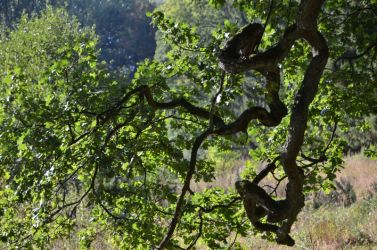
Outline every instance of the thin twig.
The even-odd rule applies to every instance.
[[[265,31],[268,23],[270,19],[274,3],[274,0],[270,0],[269,11],[268,9],[268,14],[265,21],[262,34],[264,34]],[[259,45],[260,43],[261,42],[257,43],[256,48],[255,46],[255,51],[258,51]]]
[[[266,168],[265,168],[260,172],[257,175],[253,180],[253,183],[256,184],[257,184],[267,176],[270,172],[272,173],[276,168],[276,163],[280,158],[280,156],[278,156],[274,158],[274,159],[271,163],[267,164]]]
[[[234,245],[237,239],[239,231],[238,233],[238,230],[236,230],[236,233],[234,238],[231,244],[229,245],[228,250],[230,250]]]
[[[336,64],[341,60],[355,60],[362,57],[362,56],[366,55],[370,51],[377,46],[377,40],[376,40],[368,46],[366,48],[362,53],[354,55],[348,55],[342,56],[338,58],[335,60],[334,65],[338,65]]]
[[[198,232],[194,240],[186,249],[187,250],[188,250],[194,247],[199,239],[202,235],[203,229],[203,225],[204,221],[202,215],[202,210],[200,210],[198,211],[199,223]]]
[[[238,197],[235,197],[232,201],[227,204],[218,204],[213,206],[209,208],[200,207],[201,210],[205,213],[209,213],[215,210],[215,209],[224,208],[228,208],[232,206],[234,204],[239,201],[241,201],[241,197],[237,196]]]
[[[213,121],[217,100],[223,91],[224,82],[226,74],[226,73],[224,70],[221,75],[220,83],[220,87],[219,89],[213,98],[212,101],[210,109],[209,126],[209,130],[213,131]]]
[[[337,127],[337,123],[339,122],[335,121],[333,130],[329,141],[327,145],[323,151],[322,150],[322,155],[324,155],[328,149],[333,140],[335,136],[335,134]]]

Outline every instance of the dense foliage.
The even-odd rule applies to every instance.
[[[227,13],[220,18],[210,18],[211,28],[197,28],[186,23],[195,18],[181,12],[173,1],[168,1],[149,16],[159,31],[158,46],[163,46],[155,60],[140,61],[132,80],[121,76],[100,59],[99,40],[93,29],[83,27],[63,9],[40,8],[40,14],[22,17],[17,25],[2,34],[0,42],[0,194],[0,239],[7,248],[32,247],[46,247],[60,237],[70,237],[77,233],[84,249],[100,234],[121,249],[191,248],[200,243],[216,250],[234,245],[239,235],[258,234],[282,244],[293,245],[289,230],[302,207],[304,196],[318,189],[330,190],[337,171],[341,168],[347,135],[356,128],[368,129],[368,122],[377,113],[376,62],[377,46],[377,1],[319,1],[314,0],[292,1],[236,1],[210,0],[209,4]],[[215,178],[214,158],[207,156],[213,151],[223,152],[256,145],[249,153],[255,162],[269,161],[261,172],[250,162],[241,176],[245,181],[225,190],[215,187],[200,192],[191,188],[191,182],[202,181],[209,182]],[[251,52],[236,59],[226,54],[232,37],[240,37],[239,26],[244,23],[258,21],[263,29],[262,39]],[[193,12],[210,11],[207,1],[183,1]],[[117,1],[104,1],[115,23],[122,15],[116,7]],[[274,177],[265,191],[256,184],[267,175]],[[288,180],[286,197],[277,197],[276,189]],[[136,39],[121,45],[134,47],[141,42]],[[113,54],[105,50],[103,56],[116,58],[124,53]],[[371,139],[368,155],[377,156]],[[107,26],[97,25],[97,31],[107,33]],[[205,25],[200,17],[193,22],[198,26]],[[8,12],[4,19],[8,26],[11,19]],[[110,33],[116,37],[120,31],[116,28]],[[242,12],[240,19],[234,16]],[[257,216],[257,210],[265,214]],[[182,17],[177,22],[175,15]]]

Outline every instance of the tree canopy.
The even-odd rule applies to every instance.
[[[349,142],[348,133],[357,128],[367,130],[373,126],[367,123],[377,114],[377,48],[377,1],[326,1],[322,0],[280,1],[211,0],[190,2],[181,0],[198,13],[209,6],[225,13],[220,19],[211,18],[211,27],[200,27],[202,19],[181,14],[175,19],[174,1],[167,1],[148,16],[159,31],[160,56],[140,62],[132,78],[120,75],[100,59],[99,39],[93,28],[84,27],[64,9],[47,8],[31,16],[23,15],[17,25],[2,34],[0,42],[0,200],[0,241],[8,248],[46,247],[57,239],[78,234],[83,248],[88,248],[99,232],[121,249],[191,249],[199,243],[213,249],[233,247],[239,235],[257,234],[283,245],[295,245],[291,229],[305,203],[305,197],[318,189],[330,190],[337,172],[342,168],[342,155]],[[249,149],[254,162],[267,162],[261,170],[254,164],[249,163],[235,184],[225,189],[213,187],[200,191],[192,188],[193,182],[209,182],[215,178],[214,162],[208,155],[213,148],[220,153],[240,147]],[[367,155],[377,157],[372,139],[364,143]],[[285,184],[285,196],[278,196],[276,189]],[[266,189],[261,183],[268,177],[274,179]],[[115,1],[105,1],[115,13]]]

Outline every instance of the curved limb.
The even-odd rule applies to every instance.
[[[236,187],[244,202],[245,209],[250,220],[255,227],[262,231],[270,231],[276,233],[276,241],[280,244],[293,245],[294,241],[289,235],[291,227],[301,209],[304,205],[303,185],[304,181],[304,175],[302,170],[297,166],[296,161],[297,156],[302,145],[307,124],[309,106],[313,100],[318,88],[318,85],[328,58],[328,50],[326,41],[318,31],[316,22],[319,12],[324,0],[302,0],[298,12],[296,24],[288,27],[282,39],[277,45],[263,53],[258,54],[246,60],[228,63],[220,57],[220,67],[226,71],[232,73],[237,73],[253,69],[262,73],[266,78],[268,82],[267,87],[267,101],[271,111],[272,112],[260,111],[253,107],[255,113],[260,113],[259,120],[265,125],[270,125],[275,126],[281,122],[269,124],[268,122],[263,122],[263,118],[267,118],[269,122],[272,121],[279,121],[274,116],[278,118],[282,115],[275,111],[282,111],[283,104],[279,102],[278,93],[280,80],[279,78],[278,63],[287,56],[290,49],[295,41],[300,38],[305,39],[315,51],[305,74],[303,81],[299,90],[295,97],[290,120],[289,131],[285,146],[283,151],[280,155],[280,161],[288,178],[288,182],[286,190],[286,200],[278,202],[274,200],[261,188],[256,184],[263,178],[259,177],[259,180],[254,182],[245,181],[237,182]],[[284,221],[280,226],[260,222],[256,213],[258,205],[267,211],[269,221],[275,222]],[[249,120],[243,125],[246,129]]]

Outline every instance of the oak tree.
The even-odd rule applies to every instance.
[[[60,237],[71,237],[77,231],[83,247],[88,247],[99,233],[121,248],[134,249],[194,248],[199,241],[210,248],[219,249],[233,246],[238,235],[259,234],[280,244],[292,246],[296,243],[291,235],[292,227],[304,205],[307,194],[319,189],[330,189],[336,173],[341,168],[344,140],[342,135],[352,126],[349,121],[362,121],[366,116],[376,114],[376,26],[376,1],[334,1],[314,0],[288,1],[250,1],[238,0],[230,3],[245,13],[251,24],[242,28],[228,21],[215,27],[211,35],[204,39],[188,24],[174,21],[159,10],[149,14],[170,49],[162,60],[146,60],[139,64],[132,80],[117,78],[98,60],[97,39],[92,31],[82,28],[63,11],[48,10],[41,16],[30,19],[24,17],[16,30],[2,37],[0,51],[1,81],[0,120],[1,180],[0,203],[1,241],[10,248],[35,246],[44,247]],[[239,181],[227,189],[215,187],[199,191],[192,188],[194,182],[209,182],[215,178],[215,168],[206,153],[208,149],[230,150],[238,146],[246,147],[251,144],[258,145],[250,153],[255,160],[268,162],[261,171],[251,164],[247,166]],[[253,90],[245,108],[241,111],[234,107],[247,90]],[[217,8],[229,3],[222,0],[209,0]],[[285,194],[279,198],[275,189],[285,184]],[[274,180],[267,188],[261,184],[269,175]],[[376,154],[371,146],[370,155]]]

